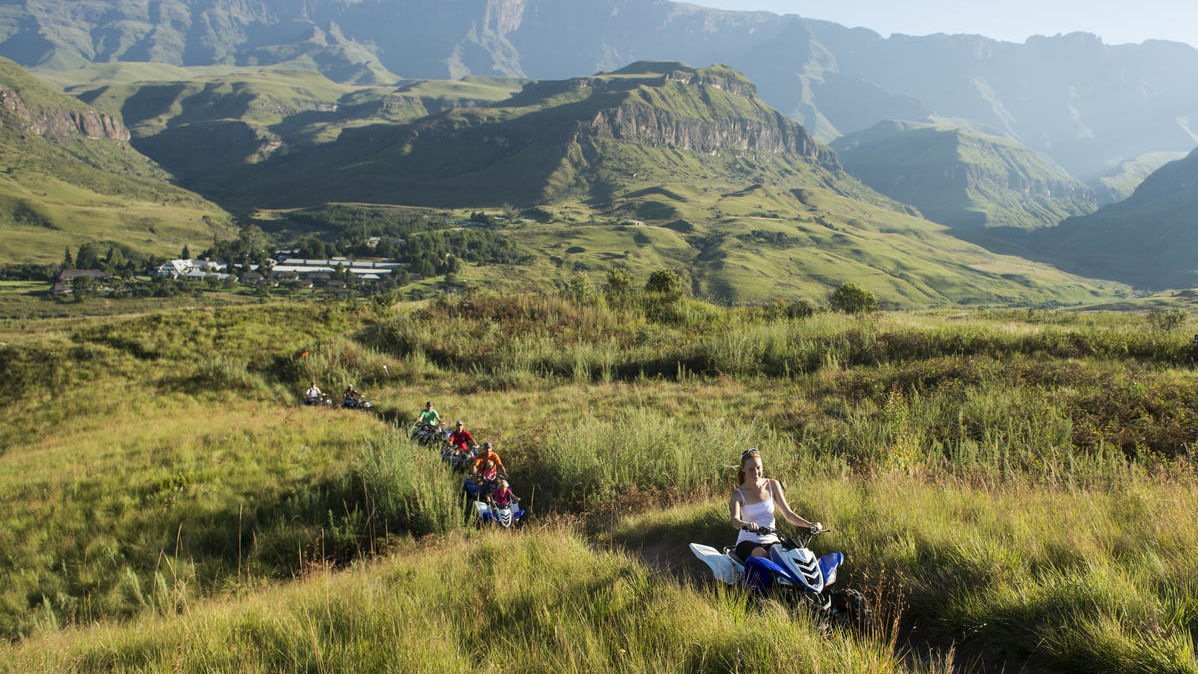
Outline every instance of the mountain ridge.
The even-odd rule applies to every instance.
[[[379,85],[400,76],[439,80],[473,74],[561,80],[585,72],[610,71],[638,60],[674,60],[700,64],[727,63],[756,82],[766,102],[803,125],[820,142],[866,128],[885,118],[918,119],[928,115],[967,119],[978,128],[989,127],[1047,155],[1076,177],[1093,176],[1128,158],[1159,151],[1189,151],[1198,141],[1183,120],[1198,118],[1198,49],[1164,41],[1112,46],[1083,33],[1031,38],[1021,45],[975,36],[881,36],[874,32],[791,15],[716,10],[658,0],[448,0],[432,5],[415,0],[388,0],[369,3],[315,0],[296,5],[275,0],[240,0],[234,4],[181,0],[155,3],[156,13],[130,0],[108,0],[76,3],[65,0],[27,0],[0,17],[0,51],[28,66],[77,67],[93,61],[150,60],[190,65],[220,63],[255,65],[286,63],[317,69],[342,82],[355,82],[342,71],[365,68],[377,74],[371,81]]]
[[[1098,208],[1093,190],[1070,176],[1044,156],[1009,139],[961,128],[951,123],[885,121],[862,132],[842,137],[833,143],[846,170],[883,194],[917,207],[928,219],[955,227],[1011,227],[1030,228],[1054,226],[1066,217],[1090,213]]]

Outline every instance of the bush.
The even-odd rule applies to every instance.
[[[598,292],[594,285],[588,276],[582,272],[578,272],[569,277],[563,290],[563,296],[572,303],[579,305],[592,305],[598,302],[600,297]]]
[[[608,271],[606,280],[603,292],[609,301],[624,298],[632,294],[634,289],[635,279],[628,269],[621,267],[615,267]]]
[[[646,283],[645,292],[657,294],[666,299],[673,300],[681,298],[684,292],[682,279],[674,270],[662,269],[652,273]]]
[[[1156,330],[1162,332],[1170,332],[1180,327],[1186,322],[1188,315],[1186,311],[1179,309],[1165,311],[1158,309],[1154,309],[1148,313],[1147,319],[1151,327]]]
[[[869,313],[877,310],[878,304],[876,297],[872,292],[857,284],[850,282],[843,284],[829,295],[828,301],[833,310],[849,313]]]

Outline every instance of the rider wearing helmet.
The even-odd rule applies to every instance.
[[[767,527],[772,529],[775,525],[775,509],[781,513],[786,521],[796,526],[822,530],[820,522],[811,522],[794,513],[786,502],[782,487],[778,481],[764,477],[760,452],[754,448],[742,453],[738,475],[740,483],[730,496],[729,507],[731,523],[740,530],[735,551],[740,558],[746,560],[750,557],[765,557],[769,547],[780,541],[774,533],[762,535],[758,533],[759,528]]]

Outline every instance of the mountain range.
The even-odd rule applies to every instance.
[[[1198,288],[1198,149],[1182,159],[1168,163],[1147,177],[1129,198],[1089,215],[1066,219],[1056,227],[1036,232],[1030,239],[1030,246],[1036,253],[1028,256],[1052,262],[1066,269],[1092,277],[1114,279],[1144,287]]]
[[[0,7],[0,53],[28,67],[72,69],[96,62],[150,61],[180,65],[290,65],[315,68],[341,83],[388,83],[398,76],[425,79],[455,79],[469,74],[557,80],[619,68],[635,60],[682,61],[697,65],[725,63],[757,83],[764,101],[802,124],[821,142],[868,128],[885,119],[953,118],[982,131],[1009,137],[1045,154],[1077,178],[1088,179],[1109,171],[1123,161],[1152,152],[1189,152],[1198,141],[1189,121],[1198,118],[1198,50],[1182,44],[1157,41],[1113,47],[1088,34],[1030,38],[1024,45],[962,35],[890,36],[791,15],[723,11],[658,0],[330,0],[162,0],[150,3],[127,0],[29,0]]]
[[[447,0],[436,5],[400,0],[157,2],[28,0],[0,7],[0,53],[11,54],[72,95],[51,107],[100,127],[138,169],[122,169],[177,193],[204,212],[179,233],[210,238],[227,216],[207,198],[242,215],[338,202],[463,207],[514,205],[552,214],[536,233],[515,232],[562,271],[668,263],[686,270],[694,288],[729,301],[763,297],[777,287],[810,293],[843,277],[870,276],[894,303],[1041,301],[1052,295],[1045,266],[972,278],[993,257],[963,239],[1090,276],[1157,288],[1189,280],[1185,260],[1165,254],[1169,269],[1143,263],[1185,230],[1160,218],[1161,209],[1185,206],[1154,188],[1118,205],[1146,175],[1195,144],[1187,119],[1198,107],[1190,47],[1160,42],[1111,47],[1080,33],[1007,44],[973,36],[890,37],[793,16],[712,10],[657,0]],[[9,199],[8,221],[24,227],[30,213],[56,213],[45,189],[39,199]],[[1108,291],[1074,277],[1057,276],[1056,301],[1076,301]],[[578,246],[584,223],[625,220],[641,224]],[[109,226],[102,238],[162,248],[161,222],[120,238]],[[676,60],[626,62],[635,56],[658,53],[733,64],[693,67]],[[101,238],[98,228],[57,226],[60,239]],[[92,153],[67,152],[94,168],[107,166]],[[891,265],[876,256],[886,248],[903,260]],[[817,251],[845,267],[813,264]],[[553,254],[554,237],[574,254]],[[765,265],[769,250],[787,251]]]

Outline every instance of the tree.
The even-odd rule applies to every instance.
[[[112,245],[108,251],[105,261],[106,271],[111,274],[117,274],[123,268],[126,263],[125,257],[120,249]]]
[[[95,294],[97,284],[94,278],[87,276],[80,276],[71,280],[71,288],[74,301],[79,302]]]
[[[662,269],[653,272],[646,283],[645,292],[659,295],[665,299],[672,300],[680,299],[684,292],[682,279],[674,270]]]
[[[835,310],[853,314],[877,311],[878,305],[876,297],[872,292],[855,283],[846,282],[830,294],[828,298],[829,305]]]
[[[62,265],[62,270],[75,269],[75,264],[69,247],[65,247],[64,253],[64,257]]]
[[[101,259],[97,253],[95,245],[89,243],[80,245],[75,257],[75,266],[79,269],[98,269]]]
[[[190,251],[189,246],[185,244],[182,249],[181,254],[181,259],[187,260],[192,259]]]

